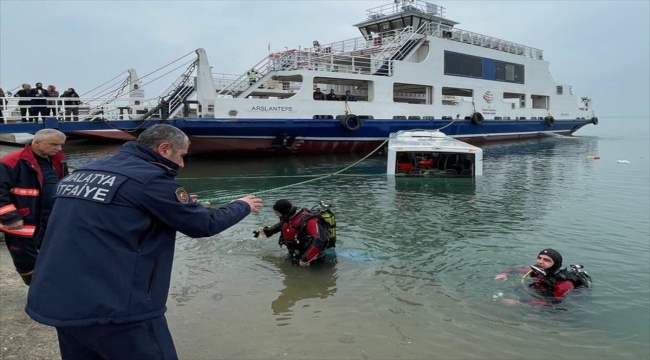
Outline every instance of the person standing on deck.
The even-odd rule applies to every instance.
[[[31,117],[31,109],[30,105],[32,100],[26,99],[19,99],[18,104],[22,122],[33,122],[33,119]],[[31,85],[26,83],[22,85],[22,89],[17,91],[13,97],[25,98],[29,98],[31,95]]]
[[[0,124],[1,124],[5,123],[4,116],[4,110],[7,103],[6,99],[5,98],[5,94],[1,87],[0,90]]]
[[[47,105],[48,103],[48,115],[51,115],[50,114],[55,117],[58,115],[59,107],[58,99],[59,95],[59,93],[54,85],[50,85],[47,87],[47,91],[48,97],[53,98],[53,100],[48,100]]]
[[[255,69],[250,69],[247,74],[249,81],[249,85],[252,85],[257,81],[259,74]]]
[[[47,90],[43,89],[42,84],[43,83],[37,82],[35,88],[31,89],[30,93],[31,101],[31,116],[35,119],[33,120],[38,123],[39,115],[43,123],[48,115],[47,102],[46,98],[48,97]]]

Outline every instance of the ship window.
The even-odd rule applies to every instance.
[[[433,120],[436,118],[433,116],[423,116],[422,119],[427,120]]]
[[[499,116],[495,116],[494,119],[495,120],[500,120],[503,118]]]
[[[419,120],[422,118],[419,116],[408,116],[408,119],[411,120]]]
[[[495,80],[500,81],[519,83],[524,84],[524,66],[519,64],[508,63],[501,61],[495,61]]]
[[[556,86],[556,94],[558,95],[562,95],[563,93],[563,87],[561,86]]]
[[[406,119],[406,116],[400,115],[396,115],[398,116],[393,116],[393,119],[397,119],[402,120]]]
[[[433,104],[433,87],[424,85],[401,83],[394,83],[393,88],[393,102],[416,104]]]
[[[363,119],[367,120],[370,119],[374,119],[374,116],[372,115],[358,115],[359,119],[360,119],[364,120]]]
[[[335,118],[331,115],[313,115],[313,119],[332,119]]]
[[[445,51],[444,56],[444,75],[460,76],[508,82],[525,84],[525,69],[524,65],[501,61],[488,58],[484,58],[453,52]]]
[[[454,75],[481,78],[483,77],[483,59],[479,57],[469,55],[445,51],[444,68],[444,73],[447,75]]]

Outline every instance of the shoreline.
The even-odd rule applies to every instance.
[[[4,235],[0,235],[0,281],[0,358],[8,360],[29,360],[42,359],[53,360],[60,359],[60,354],[56,332],[55,328],[39,324],[32,320],[24,311],[28,289],[14,269],[11,257],[4,243]]]

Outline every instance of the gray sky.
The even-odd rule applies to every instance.
[[[359,37],[360,33],[352,25],[366,19],[366,10],[393,1],[375,0],[216,1],[60,1],[0,0],[0,86],[6,91],[24,82],[54,84],[61,93],[66,87],[75,87],[79,93],[88,91],[130,68],[135,68],[141,77],[200,47],[205,48],[215,73],[243,73],[267,56],[269,42],[272,52],[286,48],[310,47],[314,39],[323,44]],[[573,86],[574,94],[592,96],[598,116],[648,116],[650,112],[650,18],[650,1],[429,1],[446,8],[446,17],[459,23],[458,28],[543,49],[555,81]],[[158,93],[182,73],[180,68],[173,75],[155,83]],[[147,97],[159,95],[148,90]]]

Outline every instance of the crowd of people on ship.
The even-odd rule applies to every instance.
[[[322,92],[320,88],[316,88],[313,94],[313,100],[345,101],[356,101],[356,98],[351,94],[350,90],[347,90],[344,95],[337,96],[334,89],[330,89],[330,92],[326,95]]]
[[[68,88],[61,95],[55,85],[48,85],[46,89],[41,82],[37,82],[34,87],[26,83],[22,85],[21,89],[12,94],[9,90],[6,94],[0,87],[0,123],[5,123],[5,116],[9,116],[6,112],[8,104],[8,98],[13,97],[20,98],[17,103],[20,114],[21,122],[44,122],[47,117],[58,117],[66,121],[78,121],[80,102],[78,93],[72,88]]]

